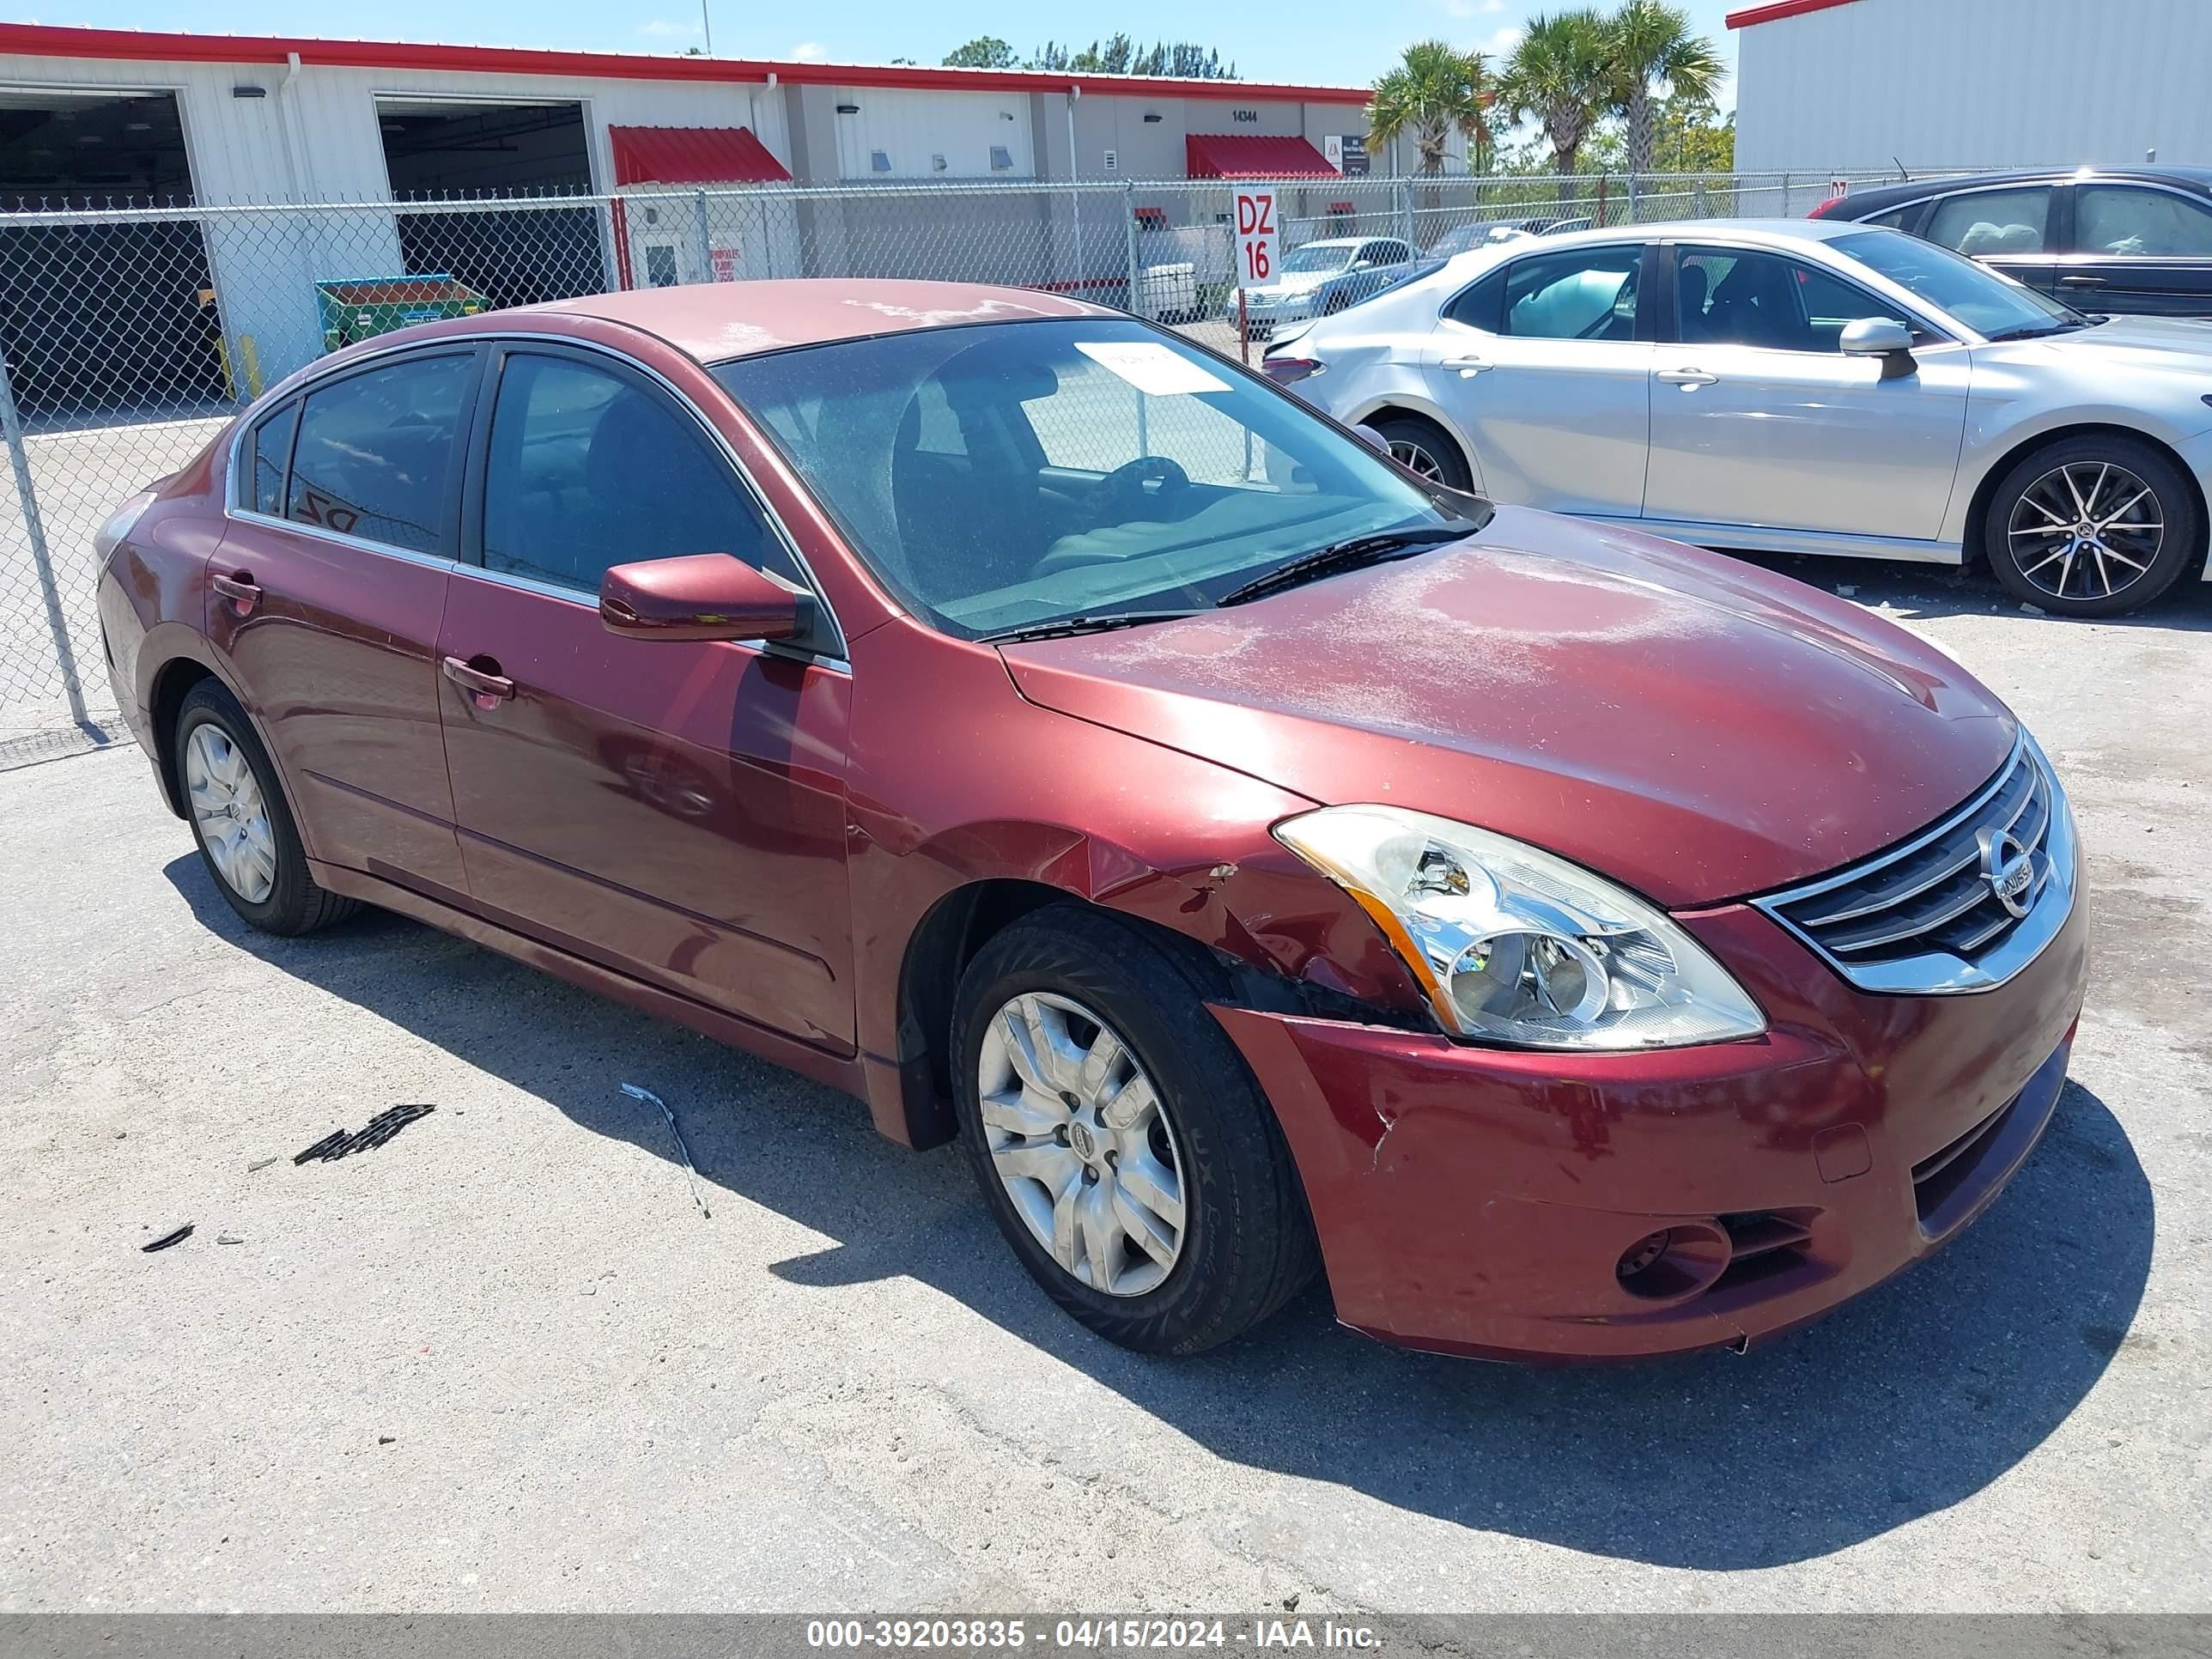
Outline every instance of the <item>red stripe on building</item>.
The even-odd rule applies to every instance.
[[[1854,3],[1854,0],[1771,0],[1771,3],[1757,5],[1727,15],[1724,21],[1727,27],[1735,30]]]

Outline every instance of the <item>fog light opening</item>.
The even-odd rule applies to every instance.
[[[1615,1262],[1615,1277],[1620,1289],[1640,1299],[1653,1301],[1675,1300],[1708,1290],[1727,1267],[1731,1250],[1726,1235],[1715,1224],[1693,1222],[1655,1231],[1633,1241]]]

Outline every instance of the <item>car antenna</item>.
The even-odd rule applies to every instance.
[[[1893,159],[1899,169],[1901,181],[1910,182],[1911,176],[1899,157],[1893,154]]]

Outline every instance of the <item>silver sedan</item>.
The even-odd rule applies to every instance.
[[[2212,327],[2194,321],[2087,317],[1947,250],[1889,230],[1851,223],[1780,220],[1644,225],[1486,248],[1298,333],[1267,354],[1267,373],[1343,421],[1373,427],[1414,470],[1504,501],[1619,522],[1712,548],[1899,558],[1951,564],[1980,559],[2019,597],[2055,614],[2108,616],[2148,604],[2182,575],[2206,574],[2206,497],[2212,489]]]

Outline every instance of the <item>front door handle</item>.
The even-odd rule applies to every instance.
[[[513,679],[497,673],[495,661],[489,670],[477,668],[470,660],[450,655],[444,657],[441,669],[446,677],[470,692],[477,708],[488,710],[514,696],[516,689]]]
[[[210,577],[210,585],[216,592],[229,601],[236,616],[242,618],[251,614],[263,597],[263,590],[252,581],[249,573],[241,572],[234,576],[216,574]]]
[[[1684,368],[1680,369],[1656,371],[1656,378],[1663,382],[1689,390],[1717,383],[1718,376],[1697,368]]]
[[[1442,360],[1440,367],[1460,373],[1464,377],[1469,377],[1486,371],[1493,366],[1487,361],[1473,356],[1457,356]]]
[[[2091,275],[2070,275],[2058,278],[2060,286],[2081,288],[2096,288],[2106,285],[2106,278]]]

